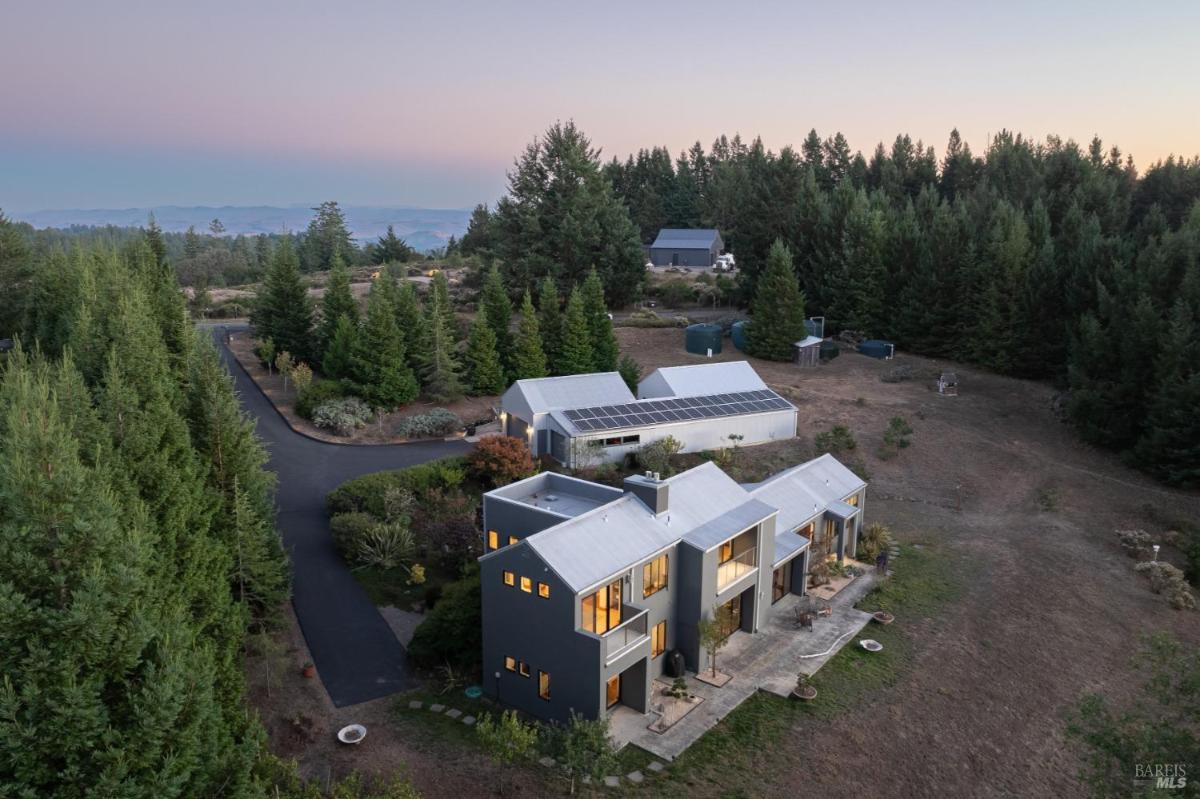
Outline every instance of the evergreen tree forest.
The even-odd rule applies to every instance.
[[[1000,132],[978,156],[953,131],[944,154],[902,135],[869,155],[852,154],[840,133],[824,140],[812,131],[799,150],[768,151],[760,140],[720,137],[707,152],[698,143],[674,160],[661,147],[604,165],[603,172],[628,209],[642,242],[650,242],[660,227],[717,226],[738,262],[742,302],[750,304],[776,239],[791,252],[807,315],[825,315],[827,334],[847,328],[893,341],[903,350],[969,362],[1002,374],[1049,380],[1070,388],[1067,415],[1086,441],[1113,449],[1165,480],[1187,485],[1200,480],[1200,381],[1200,159],[1167,159],[1138,175],[1131,158],[1095,139],[1085,147],[1053,137],[1039,143],[1009,132]]]
[[[265,735],[245,706],[241,655],[248,630],[267,624],[289,593],[289,573],[273,519],[273,478],[263,467],[267,459],[211,343],[189,325],[175,274],[149,237],[117,249],[104,246],[50,254],[29,272],[30,301],[16,323],[17,341],[0,370],[0,746],[0,795],[15,797],[264,797],[275,794],[265,773]]]

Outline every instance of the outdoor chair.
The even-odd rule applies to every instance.
[[[798,605],[795,610],[797,629],[807,629],[812,632],[815,615],[808,609]]]

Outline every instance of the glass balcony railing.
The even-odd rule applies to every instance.
[[[718,565],[717,574],[717,588],[718,592],[742,577],[754,571],[757,565],[756,556],[756,547],[752,547],[729,560]]]
[[[631,648],[648,639],[648,610],[643,610],[601,636],[603,642],[605,663],[610,662]]]

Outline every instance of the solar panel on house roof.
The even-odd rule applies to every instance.
[[[565,410],[564,415],[579,431],[586,432],[646,426],[655,424],[765,412],[788,408],[790,404],[771,390],[756,390],[722,394],[654,399],[609,406],[597,406]]]

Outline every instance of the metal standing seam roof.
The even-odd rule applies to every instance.
[[[751,495],[780,510],[776,528],[781,531],[795,529],[849,495],[866,486],[865,482],[830,454],[825,454],[813,460],[775,475],[749,489]]]
[[[644,398],[696,396],[725,392],[743,392],[769,389],[766,384],[746,360],[658,368],[638,383],[638,396]]]
[[[542,413],[561,408],[572,408],[601,403],[623,403],[633,401],[634,397],[618,372],[605,372],[542,378],[517,380],[505,393],[501,404],[511,407],[515,398],[520,401],[533,413]]]
[[[790,530],[785,530],[776,533],[773,566],[778,567],[781,561],[802,551],[810,545],[809,539]]]
[[[681,538],[684,542],[702,551],[706,551],[715,547],[730,538],[731,534],[743,531],[757,524],[776,513],[776,509],[759,500],[751,499],[687,533]]]
[[[655,240],[650,246],[651,248],[668,249],[710,249],[715,244],[720,232],[715,229],[676,229],[664,228],[659,231]]]

